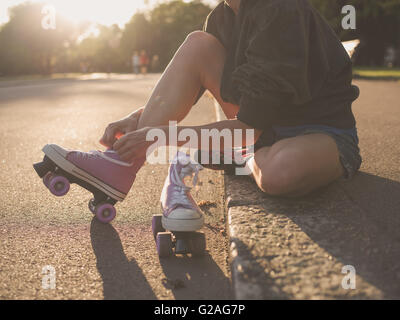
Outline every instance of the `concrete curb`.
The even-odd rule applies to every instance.
[[[371,266],[378,267],[375,253],[387,250],[386,256],[392,260],[399,248],[395,243],[388,248],[389,241],[377,226],[367,219],[362,209],[353,202],[346,192],[341,182],[335,183],[316,194],[300,199],[286,199],[270,197],[261,192],[249,177],[224,175],[225,185],[228,231],[230,246],[229,258],[235,299],[267,300],[276,299],[380,299],[388,297],[387,292],[398,292],[397,285],[388,280],[378,280],[376,274],[371,273]],[[356,290],[349,290],[343,287],[342,282],[344,278],[343,267],[351,264],[357,271],[356,281],[357,285]],[[382,281],[387,281],[385,291],[381,287]]]
[[[263,203],[264,196],[250,180],[244,177],[240,178],[226,175],[224,177],[225,183],[225,187],[227,214],[228,232],[230,245],[229,249],[232,284],[235,298],[241,300],[256,300],[263,299],[263,289],[262,284],[252,277],[252,262],[253,258],[243,243],[243,236],[240,225],[244,224],[247,219],[248,211],[257,206]],[[276,298],[280,298],[277,294]]]
[[[376,179],[360,174],[350,182],[338,181],[310,196],[299,199],[285,199],[266,196],[248,176],[232,176],[225,174],[224,181],[227,216],[227,224],[232,285],[236,299],[400,299],[400,290],[399,239],[397,233],[399,222],[398,216],[393,209],[382,211],[385,206],[378,205],[373,201],[375,193],[382,188],[390,193],[396,190],[392,183],[379,182],[377,189],[370,194],[371,199],[365,199],[365,186],[377,184]],[[346,274],[344,266],[353,266],[356,271],[356,289],[349,290],[343,283]],[[215,101],[216,119],[224,119],[220,106]],[[396,198],[389,197],[389,202],[396,208]],[[364,190],[360,195],[356,190]]]

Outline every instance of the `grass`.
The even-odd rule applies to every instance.
[[[364,78],[374,80],[384,79],[393,80],[400,80],[400,69],[398,68],[389,68],[359,67],[355,67],[353,70],[353,75],[354,73],[355,77]]]

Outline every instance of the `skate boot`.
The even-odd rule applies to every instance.
[[[98,151],[85,152],[68,150],[54,144],[48,144],[42,149],[45,155],[43,162],[35,164],[34,167],[39,176],[43,178],[44,183],[55,196],[63,196],[68,192],[70,183],[75,183],[88,190],[93,193],[94,197],[89,203],[89,209],[103,222],[109,222],[115,217],[116,213],[114,205],[117,201],[123,201],[130,189],[135,179],[136,174],[143,164],[146,159],[141,159],[132,163],[127,163],[120,160],[118,155],[115,151],[109,150],[104,152]]]
[[[158,253],[160,257],[167,257],[173,254],[186,254],[190,253],[199,256],[204,254],[206,247],[206,242],[204,233],[195,231],[201,229],[204,223],[204,216],[200,209],[190,194],[191,187],[187,186],[184,181],[185,177],[193,176],[193,186],[196,186],[199,171],[202,170],[202,166],[196,163],[191,162],[189,156],[182,152],[178,152],[173,162],[170,166],[161,195],[161,199],[162,215],[153,215],[152,226],[153,234],[155,239]]]
[[[178,152],[173,162],[170,166],[167,178],[166,178],[160,199],[163,212],[162,224],[165,229],[173,231],[195,231],[202,228],[204,221],[203,214],[198,206],[190,194],[191,187],[187,186],[184,181],[185,177],[193,176],[193,186],[196,186],[198,173],[202,170],[202,166],[191,162],[189,156],[181,152]]]

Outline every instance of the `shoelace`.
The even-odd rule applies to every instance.
[[[191,207],[193,204],[188,197],[188,193],[191,189],[197,185],[199,172],[204,168],[200,164],[189,163],[189,164],[182,168],[180,173],[177,172],[177,167],[175,166],[173,167],[173,171],[171,175],[171,181],[174,185],[173,189],[171,202],[170,204],[172,207],[176,205],[182,205]],[[184,182],[184,178],[188,176],[192,176],[194,172],[192,183],[192,187],[187,186]]]
[[[77,156],[85,160],[87,159],[91,159],[100,157],[99,152],[97,151],[92,151],[85,153],[87,152],[76,151]]]
[[[121,166],[130,167],[134,164],[133,163],[129,163],[114,159],[108,156],[104,153],[100,151],[95,151],[93,150],[87,153],[79,151],[76,151],[78,157],[80,157],[85,160],[92,159],[101,158],[105,159],[110,162],[117,164]]]

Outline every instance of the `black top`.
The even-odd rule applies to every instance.
[[[326,21],[310,4],[307,0],[242,0],[237,17],[225,2],[221,2],[209,15],[203,29],[218,38],[227,50],[227,55],[220,87],[222,100],[241,106],[237,118],[251,127],[263,130],[272,126],[295,126],[309,124],[325,125],[340,128],[351,128],[355,126],[355,120],[351,110],[351,104],[359,95],[358,87],[352,85],[352,62],[336,34]]]

